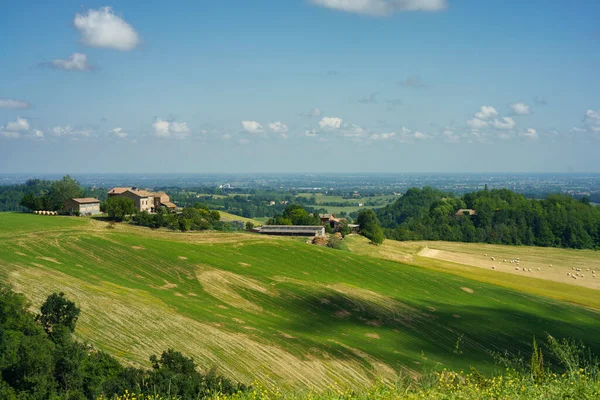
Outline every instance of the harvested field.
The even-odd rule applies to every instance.
[[[0,279],[26,295],[36,308],[51,292],[63,291],[81,307],[82,313],[75,335],[131,364],[149,366],[148,356],[172,347],[194,357],[204,369],[215,366],[220,373],[246,383],[257,380],[282,386],[323,388],[336,383],[341,387],[365,387],[379,378],[393,380],[398,372],[408,370],[417,375],[422,368],[444,367],[458,369],[474,366],[485,372],[495,368],[488,351],[528,352],[532,336],[542,337],[547,331],[558,337],[575,337],[600,353],[600,315],[598,311],[457,275],[440,267],[415,266],[306,244],[292,238],[274,238],[251,234],[187,233],[156,231],[119,224],[113,229],[106,229],[102,222],[85,219],[40,218],[16,214],[0,214],[0,226],[14,233],[0,236]],[[460,357],[454,354],[457,338],[462,337]],[[491,274],[512,276],[481,268],[462,266]],[[415,260],[439,261],[418,255],[412,253]],[[47,226],[49,220],[58,221],[56,226]],[[411,253],[402,248],[394,254]]]

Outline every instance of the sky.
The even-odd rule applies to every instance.
[[[600,172],[600,24],[600,2],[596,0],[502,0],[199,0],[194,2],[67,1],[2,1],[0,7],[0,173],[182,172],[199,173],[234,172]]]

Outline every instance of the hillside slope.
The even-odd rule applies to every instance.
[[[600,349],[600,313],[595,311],[444,273],[350,253],[306,245],[300,241],[249,234],[188,233],[184,234],[118,225],[116,229],[107,229],[105,224],[94,220],[0,213],[0,276],[38,305],[51,291],[63,291],[83,309],[76,335],[130,363],[148,365],[148,356],[170,347],[183,351],[208,368],[215,365],[221,373],[246,383],[256,379],[285,386],[309,386],[320,388],[336,382],[343,386],[367,386],[377,378],[393,379],[397,371],[404,370],[416,374],[424,368],[442,367],[493,369],[490,351],[528,352],[533,335],[579,338],[598,353]]]

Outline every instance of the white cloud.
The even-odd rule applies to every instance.
[[[510,107],[514,114],[521,115],[526,115],[530,114],[530,107],[524,103],[522,102],[517,102],[519,103],[510,104],[509,108]]]
[[[6,125],[6,130],[12,132],[20,132],[29,130],[29,122],[24,118],[20,118],[19,116],[16,121],[10,122]]]
[[[469,120],[468,119],[467,124],[468,126],[473,129],[480,129],[484,128],[488,126],[488,122],[482,120],[477,118],[474,118]]]
[[[242,121],[241,124],[244,131],[251,133],[259,133],[263,132],[264,129],[262,125],[256,121]]]
[[[39,138],[44,138],[44,132],[40,130],[37,130],[37,129],[33,131],[33,133],[34,137]]]
[[[70,55],[68,60],[56,59],[51,62],[50,65],[56,68],[72,71],[85,71],[91,69],[87,61],[87,55],[82,53],[75,53]]]
[[[13,132],[5,131],[0,125],[0,136],[1,136],[12,139],[16,139],[20,138],[21,134],[18,132]]]
[[[183,138],[187,137],[191,133],[187,123],[183,122],[178,122],[165,120],[158,118],[152,125],[156,136],[161,137],[174,137]]]
[[[419,131],[415,131],[414,136],[415,139],[422,140],[430,138],[428,137],[430,136]]]
[[[516,122],[510,117],[506,117],[499,119],[495,119],[492,124],[495,129],[504,130],[510,130],[515,128],[516,126]]]
[[[600,132],[600,109],[599,111],[595,111],[590,109],[588,109],[584,117],[584,124],[586,128],[593,132]]]
[[[384,16],[389,15],[395,12],[420,11],[424,11],[431,12],[444,10],[447,6],[447,0],[309,0],[312,4],[323,7],[346,12],[372,16]]]
[[[24,101],[12,99],[2,98],[0,98],[0,108],[17,109],[25,109],[30,108],[30,103]]]
[[[405,127],[403,127],[401,128],[402,132],[403,135],[407,135],[407,134],[411,133],[411,130]]]
[[[89,137],[94,132],[90,129],[74,129],[69,125],[63,126],[65,127],[59,126],[55,126],[52,130],[55,136],[60,136],[58,137],[67,136],[75,137],[78,136]]]
[[[114,136],[118,137],[119,138],[124,138],[128,136],[128,133],[124,132],[122,128],[118,127],[113,129],[109,132],[112,132]]]
[[[319,122],[319,126],[323,129],[339,129],[343,121],[341,118],[335,117],[323,117]]]
[[[485,106],[485,105],[481,107],[480,111],[474,114],[475,117],[481,120],[486,120],[490,118],[495,117],[499,115],[497,111],[494,107],[490,106]]]
[[[279,121],[277,122],[272,122],[268,124],[268,128],[273,132],[282,134],[286,134],[289,131],[288,126]]]
[[[86,14],[76,14],[74,20],[74,24],[76,28],[82,35],[81,39],[84,44],[91,47],[110,48],[125,51],[129,51],[133,49],[141,42],[138,33],[122,18],[114,14],[111,7],[103,7],[97,10],[90,9]]]
[[[525,132],[521,133],[521,136],[532,140],[536,140],[538,138],[538,134],[536,130],[532,128],[528,128]]]
[[[313,129],[311,130],[306,130],[305,132],[305,136],[310,137],[315,137],[317,136],[317,132]]]
[[[374,133],[370,135],[370,139],[378,141],[383,141],[391,139],[395,136],[396,136],[396,132],[391,132],[387,133],[378,133],[380,134]]]

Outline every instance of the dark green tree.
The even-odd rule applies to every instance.
[[[80,310],[74,303],[66,298],[62,292],[58,294],[54,293],[48,297],[41,307],[38,319],[45,331],[49,334],[56,331],[60,327],[64,327],[70,332],[74,332],[77,320],[79,316]]]
[[[111,197],[106,200],[103,205],[103,209],[105,213],[107,213],[109,217],[116,221],[123,221],[125,216],[134,214],[136,210],[133,200],[123,197]]]

